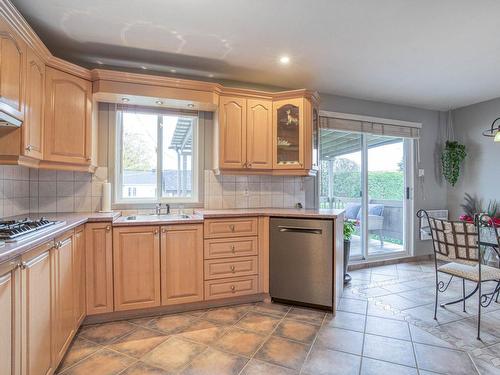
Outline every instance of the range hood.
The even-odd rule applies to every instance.
[[[21,126],[22,123],[23,122],[5,113],[0,111],[0,128],[8,127],[12,127],[17,128]]]

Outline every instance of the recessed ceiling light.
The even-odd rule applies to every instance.
[[[125,97],[124,96],[121,100],[122,102],[127,103],[131,100],[130,99]]]
[[[170,69],[171,74],[172,73],[176,73],[176,70],[174,69]]]
[[[208,76],[209,78],[213,78],[214,76],[214,74],[209,74]]]
[[[280,63],[285,65],[290,63],[290,57],[285,55],[284,55],[280,57],[279,61]]]
[[[188,106],[186,107],[193,108],[195,107],[194,104],[190,103],[186,105]]]
[[[158,105],[163,105],[163,101],[159,100],[157,100],[154,102]]]
[[[99,60],[96,60],[96,63],[99,65],[103,65],[103,62]]]
[[[141,69],[146,70],[147,70],[147,67],[145,66],[141,66]]]

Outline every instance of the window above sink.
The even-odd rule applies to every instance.
[[[115,181],[114,204],[143,204],[160,202],[169,203],[196,203],[200,201],[199,182],[199,172],[200,158],[203,154],[199,150],[199,133],[197,112],[186,112],[138,107],[120,106],[116,114],[115,159]]]

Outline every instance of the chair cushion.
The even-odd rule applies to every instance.
[[[384,209],[384,205],[382,204],[369,204],[368,207],[368,215],[375,216],[382,216],[383,214]],[[359,219],[361,219],[361,215],[362,213],[360,209],[359,211],[356,218]]]
[[[347,205],[345,207],[345,218],[348,219],[354,219],[358,218],[358,216],[361,206],[361,204],[357,203],[347,203]]]
[[[479,281],[479,265],[474,266],[452,262],[449,263],[445,264],[438,267],[438,271],[451,275],[473,281]],[[481,267],[481,281],[500,280],[500,270],[499,268],[483,265]]]

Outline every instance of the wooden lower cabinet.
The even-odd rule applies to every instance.
[[[113,229],[113,259],[114,281],[114,299],[115,311],[155,307],[160,305],[160,239],[158,226],[141,226],[139,227],[122,227]]]
[[[86,295],[85,286],[86,282],[85,273],[85,228],[83,225],[76,228],[75,231],[73,251],[73,265],[74,269],[73,276],[74,292],[75,316],[75,320],[78,326],[82,322],[86,314]]]
[[[0,374],[20,374],[19,363],[19,345],[20,341],[19,324],[20,323],[19,316],[20,301],[18,301],[19,292],[18,291],[19,270],[17,264],[13,263],[0,265]]]
[[[86,270],[85,274],[86,294],[86,315],[113,312],[113,255],[112,232],[110,223],[88,223],[85,228],[85,258]]]
[[[171,225],[163,226],[161,230],[161,267],[162,305],[171,305],[201,301],[204,299],[203,290],[203,224],[189,224],[187,225]]]
[[[54,269],[52,258],[53,254],[52,243],[48,243],[28,253],[22,258],[21,283],[22,308],[21,313],[21,374],[26,375],[41,375],[50,374],[54,372],[52,351],[53,333],[52,327],[53,311],[54,285],[53,279]]]
[[[57,364],[63,357],[65,352],[69,345],[77,327],[76,320],[75,298],[74,295],[75,290],[74,269],[74,232],[70,231],[57,239],[53,254],[54,273],[53,282],[53,306],[54,308],[53,335],[54,360]]]

